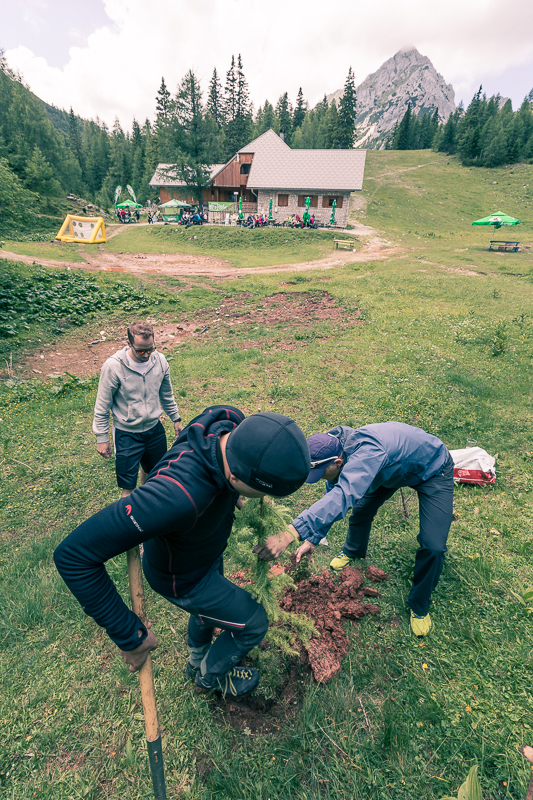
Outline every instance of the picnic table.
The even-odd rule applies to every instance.
[[[491,240],[489,247],[489,250],[495,250],[511,252],[516,252],[519,250],[519,246],[520,242],[518,241],[495,240]]]

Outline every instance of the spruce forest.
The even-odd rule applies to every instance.
[[[117,117],[111,130],[100,119],[88,120],[46,104],[32,93],[21,76],[12,71],[0,50],[0,230],[9,221],[20,227],[30,223],[28,210],[38,202],[42,213],[53,212],[67,193],[75,194],[106,209],[111,206],[116,185],[133,185],[140,203],[158,198],[149,183],[158,163],[172,164],[188,186],[198,190],[208,179],[208,165],[226,162],[240,147],[270,129],[283,134],[291,148],[350,148],[357,140],[356,115],[357,103],[354,73],[350,67],[339,104],[324,99],[311,109],[300,87],[294,104],[285,91],[274,105],[267,100],[255,110],[251,102],[241,57],[233,58],[223,79],[214,68],[205,98],[195,72],[189,69],[173,95],[162,78],[155,100],[155,121],[133,119],[130,132],[123,129]],[[515,113],[509,100],[500,109],[499,97],[487,99],[479,89],[465,112],[461,106],[446,120],[440,120],[437,111],[416,116],[409,104],[402,120],[391,132],[388,149],[433,149],[451,154],[458,153],[464,165],[496,167],[508,163],[533,160],[533,90]]]

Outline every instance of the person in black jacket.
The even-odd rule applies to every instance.
[[[121,651],[132,672],[142,667],[150,650],[157,646],[157,637],[125,604],[105,570],[104,562],[144,542],[143,569],[151,588],[190,614],[188,630],[189,657],[186,674],[200,690],[213,690],[236,697],[251,693],[260,679],[256,669],[236,666],[245,655],[264,638],[269,623],[262,605],[223,576],[223,557],[240,497],[288,496],[303,484],[310,470],[309,450],[304,434],[292,419],[268,411],[245,418],[241,411],[231,406],[212,406],[200,414],[181,433],[173,446],[154,468],[145,484],[86,520],[58,546],[53,556],[59,573],[86,613],[102,626]],[[224,631],[213,641],[214,628]]]

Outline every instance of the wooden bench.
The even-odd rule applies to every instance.
[[[338,239],[334,239],[335,249],[342,248],[355,249],[355,241],[354,239],[346,240]]]
[[[520,241],[491,240],[489,247],[489,250],[495,250],[513,252],[518,252],[519,248]]]

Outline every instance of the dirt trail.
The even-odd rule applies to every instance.
[[[234,279],[249,274],[267,274],[287,272],[298,272],[314,270],[328,270],[343,266],[347,263],[365,262],[385,259],[403,252],[402,248],[393,246],[388,242],[375,235],[370,237],[371,229],[361,225],[349,233],[369,237],[357,251],[335,250],[330,255],[318,260],[264,267],[248,267],[238,268],[232,267],[224,260],[206,255],[123,253],[101,252],[87,253],[88,259],[85,263],[53,260],[15,254],[5,250],[0,250],[0,257],[33,265],[37,261],[44,266],[138,274],[178,276],[195,275]]]

